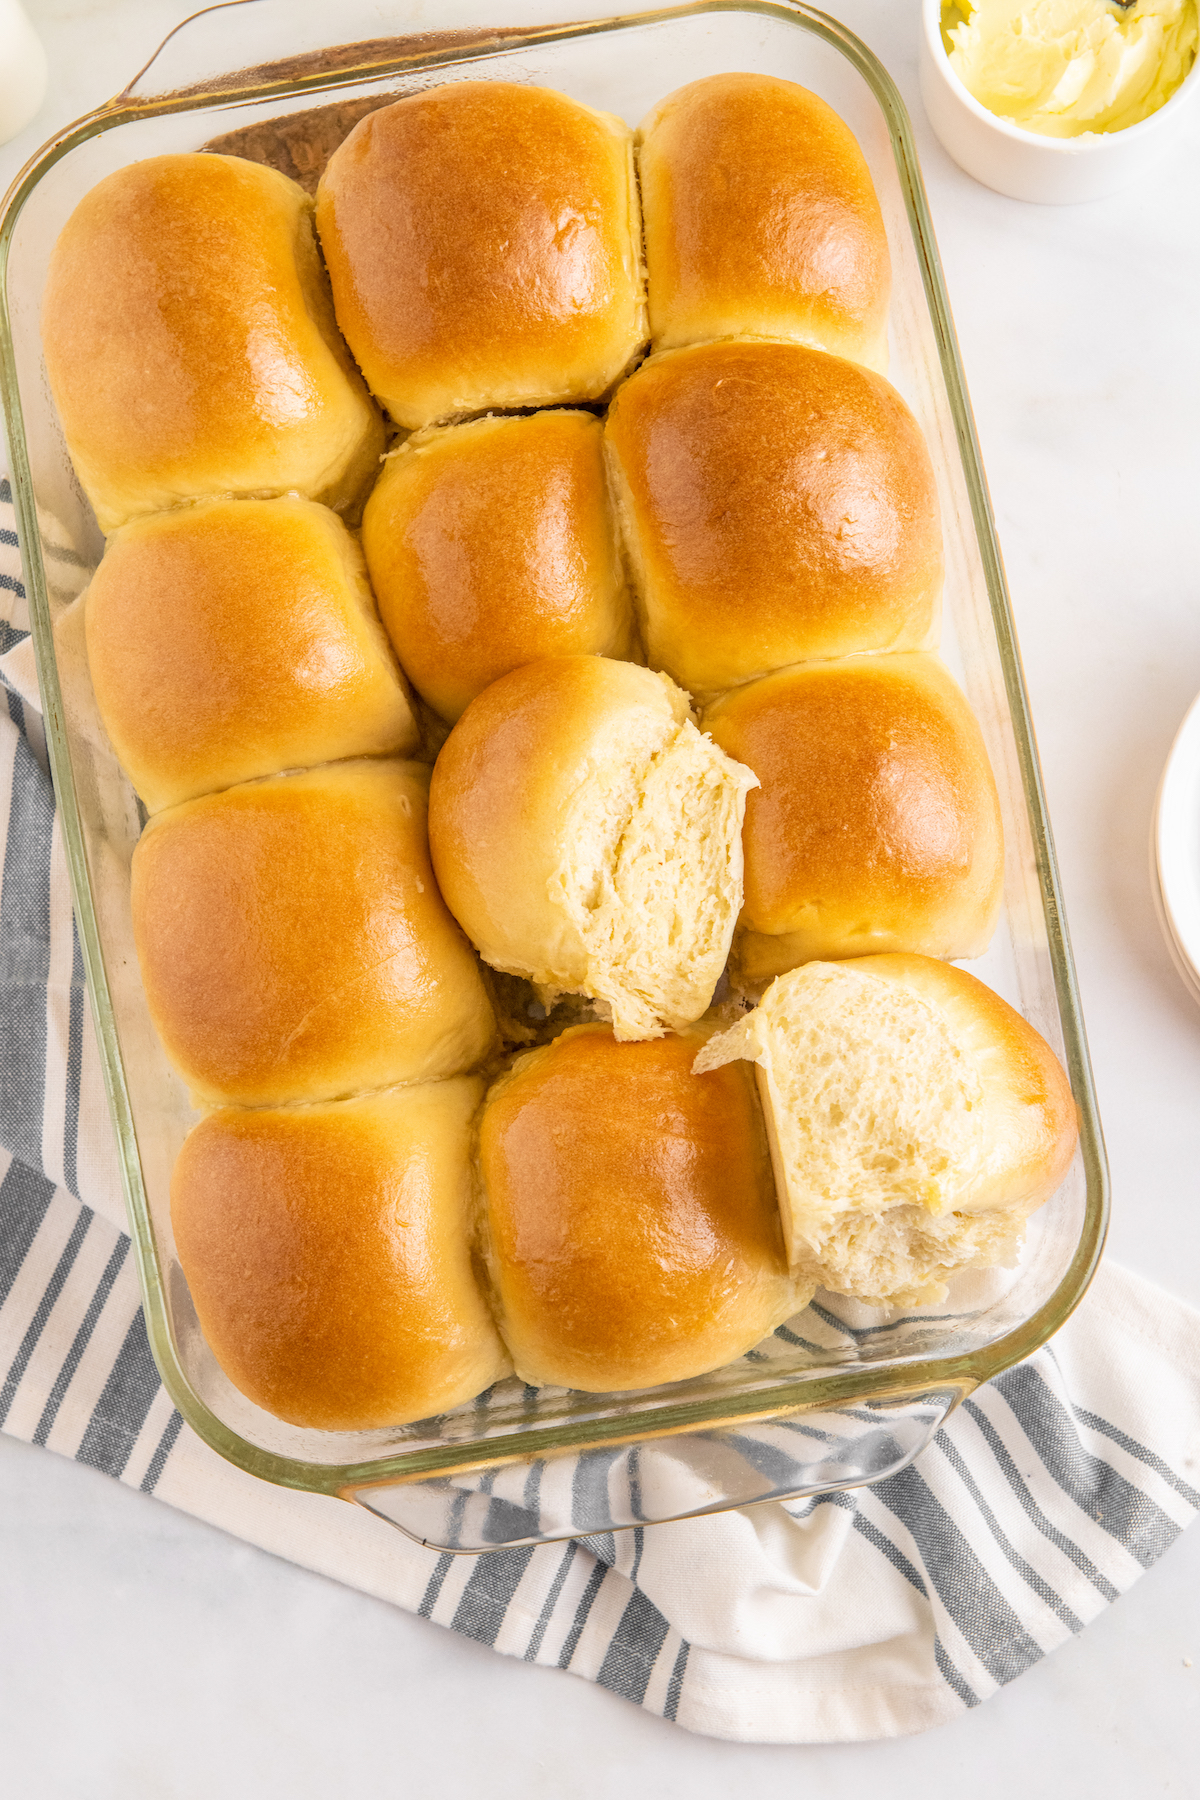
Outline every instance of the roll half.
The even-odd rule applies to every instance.
[[[105,533],[135,517],[197,497],[270,496],[294,491],[344,512],[360,505],[383,450],[383,426],[338,331],[312,224],[313,203],[298,185],[273,169],[235,157],[190,152],[149,158],[111,174],[88,193],[68,220],[51,256],[41,315],[46,367],[73,463]]]
[[[473,1270],[474,1202],[469,1148],[471,1120],[484,1088],[478,1078],[405,1087],[353,1100],[276,1110],[212,1112],[183,1144],[172,1179],[171,1212],[176,1245],[204,1336],[229,1380],[256,1404],[293,1425],[324,1430],[367,1430],[427,1418],[468,1400],[511,1370]]]
[[[1065,1071],[1042,1036],[987,986],[954,965],[919,956],[896,955],[808,965],[774,981],[755,1012],[704,1046],[694,1064],[701,1075],[741,1058],[754,1062],[769,1128],[791,1264],[822,1287],[874,1303],[920,1304],[943,1298],[947,1280],[961,1270],[1011,1262],[1020,1246],[1026,1220],[1060,1186],[1078,1141],[1076,1113]]]
[[[149,1010],[169,1055],[200,1103],[258,1106],[345,1096],[367,1089],[458,1074],[479,1066],[494,1045],[494,1016],[475,957],[441,899],[429,862],[426,823],[429,771],[420,764],[362,760],[239,786],[162,812],[146,828],[132,858],[132,908],[134,933]]]
[[[562,410],[508,418],[492,417],[416,434],[388,459],[364,512],[363,544],[384,623],[408,676],[427,703],[445,720],[454,723],[471,700],[494,680],[525,663],[562,654],[594,654],[621,659],[633,655],[636,632],[605,483],[602,424],[590,413]]]
[[[377,615],[358,543],[332,511],[299,499],[206,502],[133,522],[113,534],[86,594],[84,616],[89,667],[100,711],[119,758],[150,812],[267,774],[371,754],[412,753],[420,735],[406,688]]]
[[[861,148],[841,118],[819,97],[795,83],[763,75],[730,72],[685,85],[658,103],[639,128],[638,155],[643,201],[651,328],[655,350],[696,342],[745,336],[795,340],[886,372],[890,261],[878,200]]]
[[[690,1072],[705,1028],[648,1043],[620,1044],[604,1026],[583,1026],[524,1056],[490,1090],[480,1123],[479,1166],[486,1199],[488,1260],[501,1329],[517,1370],[525,1380],[603,1392],[683,1380],[721,1366],[752,1347],[809,1299],[811,1288],[797,1287],[787,1273],[767,1144],[753,1088],[735,1063],[710,1082]]]
[[[752,993],[778,974],[806,961],[902,951],[955,959],[983,954],[995,930],[1002,898],[1004,841],[997,789],[977,721],[960,689],[935,655],[856,656],[789,669],[734,690],[705,711],[702,724],[727,754],[753,769],[761,785],[748,796],[743,842],[745,857],[744,903],[734,944],[733,978]]]
[[[937,642],[943,569],[940,518],[933,469],[921,430],[900,396],[882,377],[843,359],[786,343],[714,343],[653,356],[619,390],[608,414],[606,441],[649,661],[700,699],[793,663],[865,651],[928,649]]]
[[[582,993],[608,1005],[618,1039],[648,1037],[689,1024],[705,1012],[724,966],[742,896],[741,830],[746,792],[755,779],[696,730],[686,697],[665,677],[628,663],[576,656],[530,664],[496,681],[468,707],[439,754],[431,786],[429,839],[439,882],[453,913],[487,962],[554,992]]]
[[[448,82],[367,115],[332,156],[317,189],[317,221],[341,328],[373,392],[406,430],[496,407],[513,408],[595,399],[605,394],[645,344],[646,328],[632,134],[622,122],[549,89],[489,81]]]

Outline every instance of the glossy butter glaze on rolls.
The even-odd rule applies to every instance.
[[[132,875],[133,930],[149,1009],[164,1046],[198,1102],[255,1106],[339,1097],[369,1088],[459,1074],[480,1065],[494,1045],[494,1017],[475,956],[442,902],[429,862],[426,832],[428,769],[413,763],[363,760],[251,783],[168,810],[150,822],[134,853]]]
[[[272,169],[234,157],[191,152],[147,159],[111,174],[84,197],[63,229],[51,257],[42,309],[42,335],[47,369],[72,460],[103,530],[190,499],[214,496],[268,496],[294,491],[343,511],[357,507],[373,479],[383,446],[383,425],[340,336],[312,227],[312,203],[298,185]]]
[[[252,1401],[290,1424],[325,1430],[366,1430],[414,1421],[463,1403],[509,1372],[510,1366],[472,1268],[474,1205],[469,1149],[471,1119],[484,1091],[480,1079],[462,1078],[395,1089],[346,1101],[276,1110],[222,1110],[209,1114],[186,1139],[172,1176],[171,1213],[176,1244],[203,1333],[227,1377]]]
[[[340,325],[370,386],[397,424],[407,429],[491,408],[525,407],[600,398],[620,377],[647,340],[631,133],[621,121],[578,104],[556,91],[489,80],[442,84],[367,115],[331,157],[317,192],[317,220]]]
[[[733,979],[751,990],[802,962],[900,950],[953,959],[983,954],[994,932],[1002,898],[1004,840],[997,789],[977,721],[960,689],[935,655],[857,656],[789,669],[734,690],[705,711],[702,725],[729,755],[753,769],[761,785],[748,796],[744,833],[744,904],[734,945]]]
[[[887,319],[890,294],[890,261],[879,204],[864,157],[850,130],[827,104],[802,86],[769,76],[733,73],[712,76],[679,89],[658,103],[640,127],[638,146],[653,344],[656,350],[702,341],[746,336],[795,340],[887,372]]]
[[[922,956],[886,955],[797,969],[773,982],[756,1011],[705,1045],[694,1064],[701,1076],[740,1058],[755,1062],[771,1143],[791,1265],[822,1287],[872,1303],[921,1304],[942,1298],[947,1280],[960,1270],[1014,1260],[1028,1216],[1054,1193],[1069,1168],[1077,1140],[1077,1115],[1065,1071],[1041,1035],[988,987],[954,965]]]
[[[690,1072],[707,1030],[635,1044],[618,1044],[608,1027],[584,1025],[525,1055],[490,1089],[480,1124],[479,1165],[487,1211],[487,1255],[500,1328],[521,1378],[601,1393],[682,1380],[721,1366],[752,1347],[809,1299],[812,1285],[795,1287],[787,1273],[768,1148],[752,1084],[734,1064],[720,1087]]]
[[[864,651],[931,649],[937,642],[943,566],[939,510],[932,464],[921,430],[902,399],[885,379],[843,359],[795,344],[750,342],[699,345],[654,356],[619,390],[608,415],[606,439],[649,661],[699,697],[713,694],[791,663]]]
[[[532,981],[550,993],[583,993],[609,1007],[618,1039],[652,1037],[695,1021],[705,1012],[724,967],[741,898],[744,797],[754,778],[695,730],[686,696],[667,678],[635,665],[592,657],[563,657],[526,665],[495,682],[468,707],[439,754],[430,789],[430,840],[435,869],[448,905],[487,963]]]
[[[342,522],[326,508],[298,499],[205,502],[133,522],[112,535],[83,602],[88,660],[97,702],[117,755],[150,812],[266,774],[371,754],[410,754],[420,735],[405,686],[377,616],[360,547]]]
[[[416,434],[388,459],[364,511],[363,544],[384,623],[409,678],[433,710],[451,724],[492,680],[525,663],[560,654],[633,655],[636,632],[606,489],[602,424],[588,412],[561,410],[507,418],[491,417]]]

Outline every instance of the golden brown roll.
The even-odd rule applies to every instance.
[[[508,418],[491,417],[415,435],[388,459],[363,515],[363,544],[384,623],[408,676],[430,706],[449,723],[493,680],[524,663],[564,653],[627,657],[634,651],[634,622],[606,492],[602,424],[589,413],[562,410]]]
[[[713,76],[683,87],[659,102],[640,127],[638,156],[643,206],[650,318],[655,350],[709,340],[747,336],[796,340],[886,372],[890,261],[879,205],[864,156],[849,129],[827,103],[797,84],[769,76],[733,73]]]
[[[297,499],[207,502],[134,521],[112,535],[85,597],[85,626],[89,666],[100,712],[120,760],[150,811],[270,773],[369,754],[413,752],[420,736],[404,684],[376,613],[360,548],[339,518],[323,507]]]
[[[635,665],[592,657],[564,657],[527,665],[503,677],[472,702],[448,738],[435,765],[430,798],[430,850],[446,902],[486,961],[554,993],[582,993],[607,1004],[619,1039],[655,1036],[690,1023],[706,1010],[724,966],[741,898],[741,826],[749,772],[733,763],[695,729],[686,698],[667,678]]]
[[[488,1261],[502,1334],[521,1378],[601,1393],[687,1379],[739,1357],[807,1302],[813,1288],[788,1280],[768,1148],[751,1082],[732,1064],[721,1087],[690,1073],[706,1029],[638,1044],[619,1044],[605,1026],[582,1026],[525,1055],[490,1089],[481,1122],[479,1162],[487,1209]]]
[[[791,663],[864,651],[932,648],[937,640],[942,574],[941,532],[933,470],[921,431],[899,395],[884,379],[852,363],[796,344],[723,343],[691,347],[652,357],[619,391],[609,412],[606,436],[649,660],[697,696],[717,692]]]
[[[421,1419],[467,1401],[509,1371],[509,1364],[472,1269],[473,1199],[468,1132],[484,1086],[477,1078],[463,1078],[390,1090],[358,1099],[277,1110],[212,1112],[184,1142],[171,1183],[173,1232],[202,1331],[227,1377],[252,1401],[290,1424],[326,1430],[366,1430]]]
[[[600,398],[619,378],[647,338],[631,134],[624,124],[549,89],[488,81],[462,81],[409,96],[362,119],[329,160],[317,193],[317,221],[340,326],[372,389],[398,424],[408,429],[473,412]]]
[[[476,960],[441,900],[429,862],[426,832],[428,769],[412,763],[362,760],[244,785],[161,812],[147,827],[132,858],[132,909],[135,940],[151,1016],[170,1056],[199,1102],[263,1105],[341,1097],[359,1090],[458,1074],[477,1066],[492,1048],[495,1021]]]
[[[854,657],[785,670],[727,694],[704,714],[703,726],[729,755],[753,769],[762,785],[748,797],[744,833],[744,904],[734,945],[733,976],[750,991],[799,963],[897,950],[955,959],[982,954],[994,931],[1001,901],[1005,847],[997,791],[978,724],[963,694],[937,657],[920,654]]]
[[[343,511],[360,503],[383,448],[383,426],[340,337],[312,228],[312,202],[298,185],[270,168],[234,157],[192,152],[149,158],[111,174],[84,197],[64,228],[51,257],[43,303],[42,333],[47,369],[72,461],[105,533],[133,517],[165,509],[185,499],[215,496],[268,496],[294,491]]]
[[[756,1062],[792,1266],[822,1287],[872,1302],[925,1303],[943,1298],[946,1280],[960,1270],[1012,1262],[1029,1215],[1055,1192],[1072,1160],[1077,1136],[1076,1114],[1067,1076],[1047,1043],[1019,1014],[976,978],[947,963],[920,956],[884,955],[837,963],[812,963],[775,980],[756,1011],[705,1045],[695,1063],[696,1072],[721,1070],[738,1057]]]

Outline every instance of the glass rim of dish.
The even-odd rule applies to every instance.
[[[133,91],[152,69],[161,48],[120,95],[58,132],[26,165],[11,185],[0,212],[0,401],[8,420],[14,498],[49,753],[105,1087],[115,1134],[150,1346],[170,1399],[205,1443],[239,1468],[277,1484],[332,1496],[487,1469],[542,1456],[633,1443],[853,1403],[887,1408],[936,1391],[958,1399],[1039,1349],[1065,1322],[1083,1297],[1099,1262],[1109,1218],[1108,1173],[1039,762],[994,520],[911,126],[897,87],[872,51],[839,22],[798,0],[696,0],[689,4],[525,30],[496,27],[439,49],[407,39],[374,40],[235,72],[196,87],[139,97]],[[1051,1294],[1025,1321],[983,1346],[953,1356],[900,1355],[893,1362],[824,1365],[795,1378],[775,1376],[754,1390],[664,1402],[661,1389],[641,1390],[618,1416],[567,1420],[489,1438],[462,1439],[348,1463],[307,1461],[253,1444],[224,1422],[196,1392],[182,1365],[173,1334],[91,887],[58,670],[10,316],[7,263],[21,210],[46,172],[73,149],[112,127],[170,113],[207,111],[225,104],[324,95],[369,81],[514,54],[537,46],[713,14],[759,14],[814,34],[843,54],[867,83],[885,119],[936,340],[984,573],[1029,819],[1068,1074],[1078,1111],[1087,1196],[1082,1227],[1067,1269]],[[202,9],[175,28],[163,45],[205,14],[233,9],[227,4]]]

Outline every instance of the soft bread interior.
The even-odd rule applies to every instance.
[[[1012,1267],[1021,1247],[1026,1217],[1024,1208],[1010,1213],[932,1217],[920,1207],[899,1206],[883,1215],[854,1217],[841,1231],[833,1254],[807,1265],[821,1286],[871,1304],[905,1307],[935,1304],[945,1299],[949,1280],[966,1268]]]
[[[946,1013],[913,989],[849,964],[810,964],[774,982],[757,1011],[705,1046],[694,1065],[700,1073],[740,1056],[756,1062],[769,1127],[789,1257],[831,1290],[866,1300],[910,1304],[940,1298],[948,1276],[964,1266],[1002,1262],[1017,1249],[1027,1208],[1016,1193],[1012,1205],[974,1214],[959,1210],[989,1166],[987,1104],[977,1063]]]
[[[689,721],[680,723],[643,713],[629,720],[635,735],[622,762],[596,773],[573,797],[563,837],[566,852],[550,888],[579,934],[588,961],[584,989],[609,1009],[618,1040],[659,1037],[666,1028],[678,1031],[705,1012],[724,967],[741,901],[743,868],[741,838],[746,793],[758,784],[751,771],[731,760]]]

